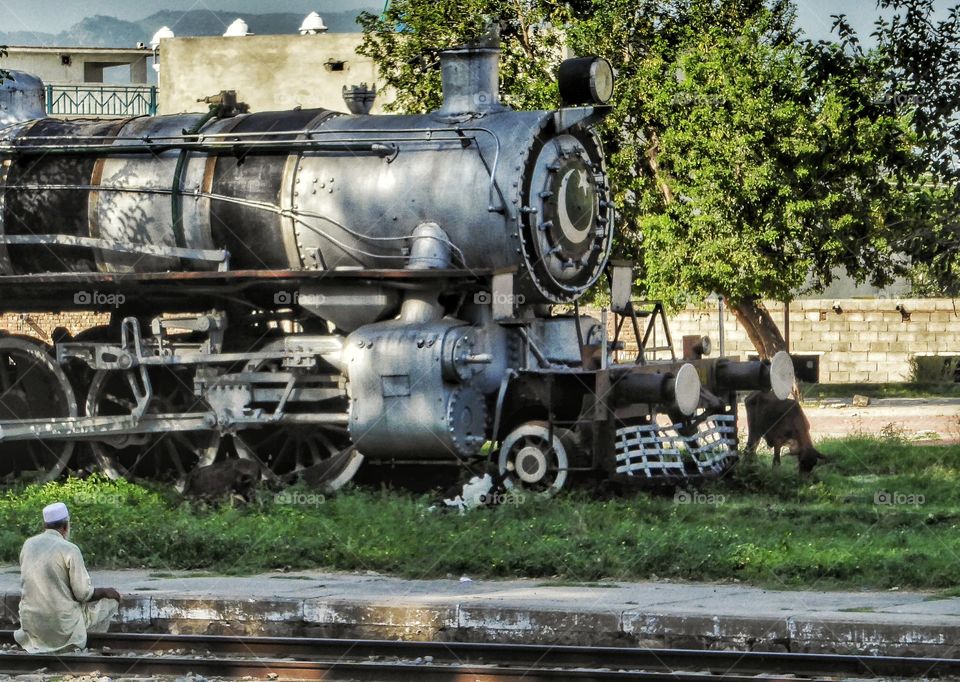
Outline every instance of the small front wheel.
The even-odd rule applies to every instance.
[[[568,480],[568,469],[569,465],[567,453],[556,429],[552,435],[549,425],[544,422],[532,421],[523,424],[512,430],[502,442],[498,459],[498,469],[506,488],[521,490],[548,497],[554,495],[563,489]]]

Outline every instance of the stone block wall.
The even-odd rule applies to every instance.
[[[911,358],[917,356],[960,356],[960,301],[951,299],[828,299],[796,301],[790,304],[790,346],[793,353],[820,356],[820,380],[825,383],[873,383],[905,381],[909,379]],[[92,312],[0,314],[0,329],[11,334],[31,336],[49,342],[52,330],[61,325],[74,334],[91,327],[108,324],[110,314]],[[675,351],[681,354],[683,335],[707,335],[714,341],[714,356],[719,352],[719,315],[716,304],[690,306],[669,318]],[[755,352],[744,331],[730,311],[726,309],[723,316],[726,355],[744,358]],[[767,301],[767,306],[778,326],[783,324],[783,303]],[[630,349],[636,346],[629,323],[624,325],[621,337]],[[598,310],[584,310],[583,312],[599,318]],[[658,330],[656,344],[663,344],[663,334]],[[908,320],[896,309],[899,304],[908,315]],[[612,328],[613,315],[608,321]]]
[[[899,382],[909,380],[911,358],[915,356],[960,356],[960,301],[949,299],[907,299],[876,298],[872,299],[830,299],[793,301],[789,307],[791,353],[820,355],[820,378],[823,383]],[[670,324],[675,346],[680,352],[682,336],[689,334],[709,335],[718,350],[720,317],[715,304],[710,306],[691,306],[672,317]],[[726,355],[745,357],[755,350],[733,314],[728,310],[723,315]],[[766,302],[772,316],[782,330],[783,318],[783,303]],[[901,305],[909,319],[896,308]]]
[[[109,324],[109,313],[84,312],[56,313],[51,312],[43,313],[12,313],[0,314],[0,330],[12,335],[29,336],[50,343],[52,331],[58,327],[64,327],[72,334],[76,334],[86,329],[96,326]]]

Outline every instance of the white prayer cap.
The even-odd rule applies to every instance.
[[[49,524],[64,520],[69,518],[69,513],[65,504],[61,502],[56,502],[44,507],[43,512],[42,511],[44,523]]]

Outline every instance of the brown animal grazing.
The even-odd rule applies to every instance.
[[[773,450],[773,465],[780,465],[780,449],[784,446],[788,446],[789,454],[797,456],[799,471],[803,473],[810,473],[819,460],[828,459],[814,448],[810,434],[809,423],[796,401],[792,399],[778,399],[772,392],[758,391],[749,394],[744,403],[746,408],[748,428],[748,439],[745,450],[747,455],[754,455],[757,444],[762,437]]]
[[[261,467],[258,462],[247,459],[228,459],[193,470],[186,479],[183,491],[185,496],[211,501],[237,495],[249,501],[252,497],[253,490],[261,478]]]

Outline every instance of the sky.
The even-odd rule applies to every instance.
[[[105,15],[132,21],[142,19],[160,10],[199,10],[203,9],[236,11],[240,16],[244,13],[276,13],[289,12],[307,14],[311,11],[325,12],[346,11],[379,4],[380,0],[304,0],[270,0],[269,4],[261,0],[0,0],[0,31],[24,30],[53,33],[57,33],[90,16]]]
[[[870,41],[865,39],[873,29],[873,25],[879,15],[875,0],[794,0],[798,13],[798,23],[810,37],[816,40],[827,39],[831,36],[832,15],[844,14],[867,45]],[[937,18],[945,19],[949,8],[960,4],[960,0],[934,0],[934,5],[937,10]]]
[[[261,0],[0,0],[0,30],[7,31],[25,30],[56,33],[66,29],[86,17],[101,14],[128,20],[141,19],[161,9],[180,10],[203,9],[235,11],[239,16],[244,13],[289,12],[306,14],[315,10],[322,15],[324,11],[344,11],[379,4],[379,0],[271,0],[268,5]],[[831,23],[830,15],[840,13],[846,14],[861,35],[869,34],[877,14],[874,0],[795,0],[800,25],[814,39],[829,38]],[[944,16],[949,6],[957,4],[960,0],[934,0]]]

